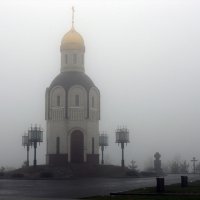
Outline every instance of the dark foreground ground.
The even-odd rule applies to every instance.
[[[200,181],[193,181],[195,182],[190,182],[188,186],[187,187],[183,187],[182,188],[180,184],[174,184],[167,186],[165,186],[165,191],[162,193],[157,193],[155,187],[151,187],[138,189],[119,193],[115,193],[111,195],[107,196],[104,196],[92,197],[88,199],[99,200],[117,200],[132,200],[130,199],[139,200],[199,200],[200,198]]]
[[[65,180],[18,180],[0,179],[0,199],[10,200],[15,199],[28,199],[26,200],[33,199],[70,199],[74,198],[76,199],[90,196],[103,195],[108,195],[112,192],[126,191],[139,188],[143,188],[151,186],[155,186],[156,180],[154,176],[150,178],[84,178]],[[166,184],[179,183],[181,175],[167,175],[165,179]],[[200,179],[200,175],[189,175],[189,182]]]
[[[70,163],[64,167],[56,167],[44,165],[36,166],[38,167],[32,167],[34,166],[20,168],[6,173],[3,176],[3,178],[11,178],[32,179],[61,179],[66,179],[80,177],[116,177],[123,177],[127,176],[128,168],[125,167],[123,168],[119,166],[109,165],[95,165],[86,163],[74,164]]]

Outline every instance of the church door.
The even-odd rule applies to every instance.
[[[84,162],[84,136],[82,132],[78,130],[77,130],[73,132],[72,131],[71,138],[71,162],[74,163],[80,163]]]

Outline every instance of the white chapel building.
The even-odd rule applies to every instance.
[[[47,139],[47,150],[46,161],[48,165],[57,166],[64,166],[68,163],[88,163],[99,164],[99,131],[100,109],[100,92],[93,82],[86,74],[84,64],[85,46],[83,38],[74,28],[74,21],[72,18],[72,25],[71,30],[65,34],[62,39],[60,47],[61,59],[61,63],[60,74],[57,75],[46,90],[45,103],[45,117],[47,125],[46,127]]]

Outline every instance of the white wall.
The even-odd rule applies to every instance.
[[[89,92],[89,99],[88,98],[86,89],[79,85],[74,85],[69,89],[68,94],[68,106],[67,104],[68,112],[68,117],[66,120],[65,115],[62,115],[63,110],[65,110],[66,106],[66,92],[63,87],[59,86],[52,88],[49,92],[48,88],[47,91],[46,98],[47,98],[49,93],[50,99],[47,99],[46,100],[46,105],[50,104],[49,109],[47,105],[46,107],[50,113],[50,119],[47,120],[47,154],[56,154],[56,138],[60,136],[60,154],[68,154],[68,160],[70,163],[70,147],[71,135],[74,130],[79,130],[83,132],[84,136],[84,161],[86,161],[86,155],[92,153],[92,138],[94,138],[94,153],[98,155],[99,149],[99,126],[100,104],[100,95],[98,89],[93,87]],[[75,106],[75,95],[80,95],[79,103],[79,107]],[[56,106],[56,102],[58,94],[60,96],[61,100],[60,106]],[[87,119],[87,112],[88,100],[89,100],[89,108],[89,112],[91,116]],[[94,107],[92,107],[92,97],[94,97]],[[61,113],[59,115],[55,115],[55,112]],[[57,117],[62,116],[64,117]]]

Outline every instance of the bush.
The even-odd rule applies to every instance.
[[[142,174],[140,175],[147,177],[157,176],[156,175],[156,173],[154,172],[143,171],[139,173]]]
[[[40,174],[40,178],[52,178],[53,177],[53,173],[51,172],[41,172]]]
[[[6,174],[4,172],[0,172],[0,177],[4,176]]]
[[[133,170],[128,170],[126,173],[127,176],[131,176],[138,177],[138,172],[137,172]]]
[[[23,178],[24,176],[24,174],[20,173],[15,173],[10,176],[13,178]]]

